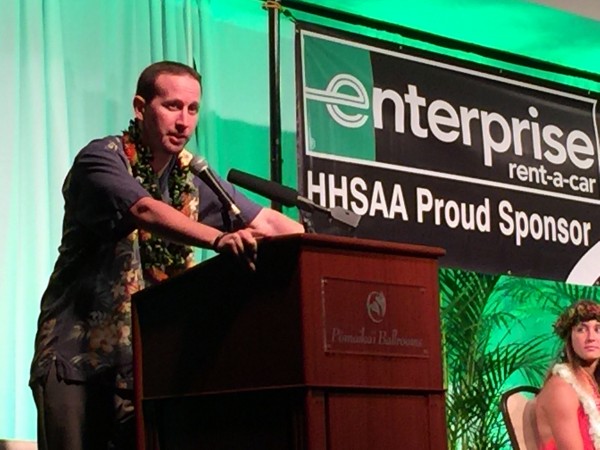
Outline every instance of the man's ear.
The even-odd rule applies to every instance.
[[[135,115],[135,118],[139,120],[143,120],[146,103],[145,99],[138,95],[136,95],[133,99],[133,107]]]

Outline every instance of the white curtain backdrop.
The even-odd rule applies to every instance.
[[[76,153],[92,139],[117,133],[126,128],[132,113],[131,101],[139,72],[151,62],[168,59],[194,65],[203,74],[203,95],[198,133],[189,145],[190,150],[203,154],[222,176],[233,166],[268,178],[269,166],[268,131],[268,70],[267,15],[258,1],[241,0],[26,0],[0,0],[0,153],[0,316],[3,320],[0,330],[0,438],[35,439],[35,409],[27,383],[40,300],[55,261],[61,234],[63,200],[61,194],[62,183]],[[293,84],[293,30],[290,22],[281,25],[286,35],[286,56],[282,57],[287,84],[282,96],[286,137],[284,183],[295,184],[295,106]],[[212,252],[198,251],[201,260]],[[249,195],[264,205],[268,200]]]
[[[130,103],[139,71],[154,60],[171,59],[189,63],[199,59],[199,35],[200,25],[199,4],[194,0],[164,2],[153,0],[94,0],[76,1],[32,0],[0,0],[0,133],[3,143],[0,153],[0,212],[0,256],[1,260],[0,307],[0,356],[2,363],[0,374],[0,437],[15,437],[35,439],[35,413],[27,382],[40,299],[55,259],[60,238],[62,211],[61,184],[76,152],[92,138],[117,133],[125,127],[131,114]]]

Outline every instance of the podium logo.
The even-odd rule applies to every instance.
[[[361,110],[369,110],[370,106],[370,101],[364,84],[357,78],[350,74],[342,73],[334,76],[329,82],[324,90],[309,87],[305,87],[305,95],[307,99],[318,101],[326,104],[326,108],[331,118],[340,125],[349,128],[360,128],[366,123],[369,117],[367,114],[355,113],[344,112],[339,106],[344,106],[354,108]]]
[[[372,291],[368,296],[366,302],[366,306],[367,314],[371,321],[375,323],[381,323],[384,319],[386,312],[386,299],[384,294],[380,291]]]

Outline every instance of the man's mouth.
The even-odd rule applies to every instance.
[[[187,140],[187,136],[183,135],[180,135],[172,134],[170,135],[169,136],[169,140],[176,143],[184,142]]]

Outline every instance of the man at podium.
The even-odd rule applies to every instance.
[[[134,449],[132,391],[131,294],[183,271],[192,264],[194,246],[232,253],[254,268],[257,236],[304,232],[302,225],[273,210],[261,207],[234,190],[231,185],[212,175],[205,162],[183,149],[196,128],[201,94],[201,77],[196,71],[182,64],[165,61],[150,65],[140,75],[133,103],[135,118],[122,134],[92,141],[78,153],[62,187],[65,204],[62,239],[57,262],[42,300],[30,381],[38,411],[38,444],[40,449]]]

